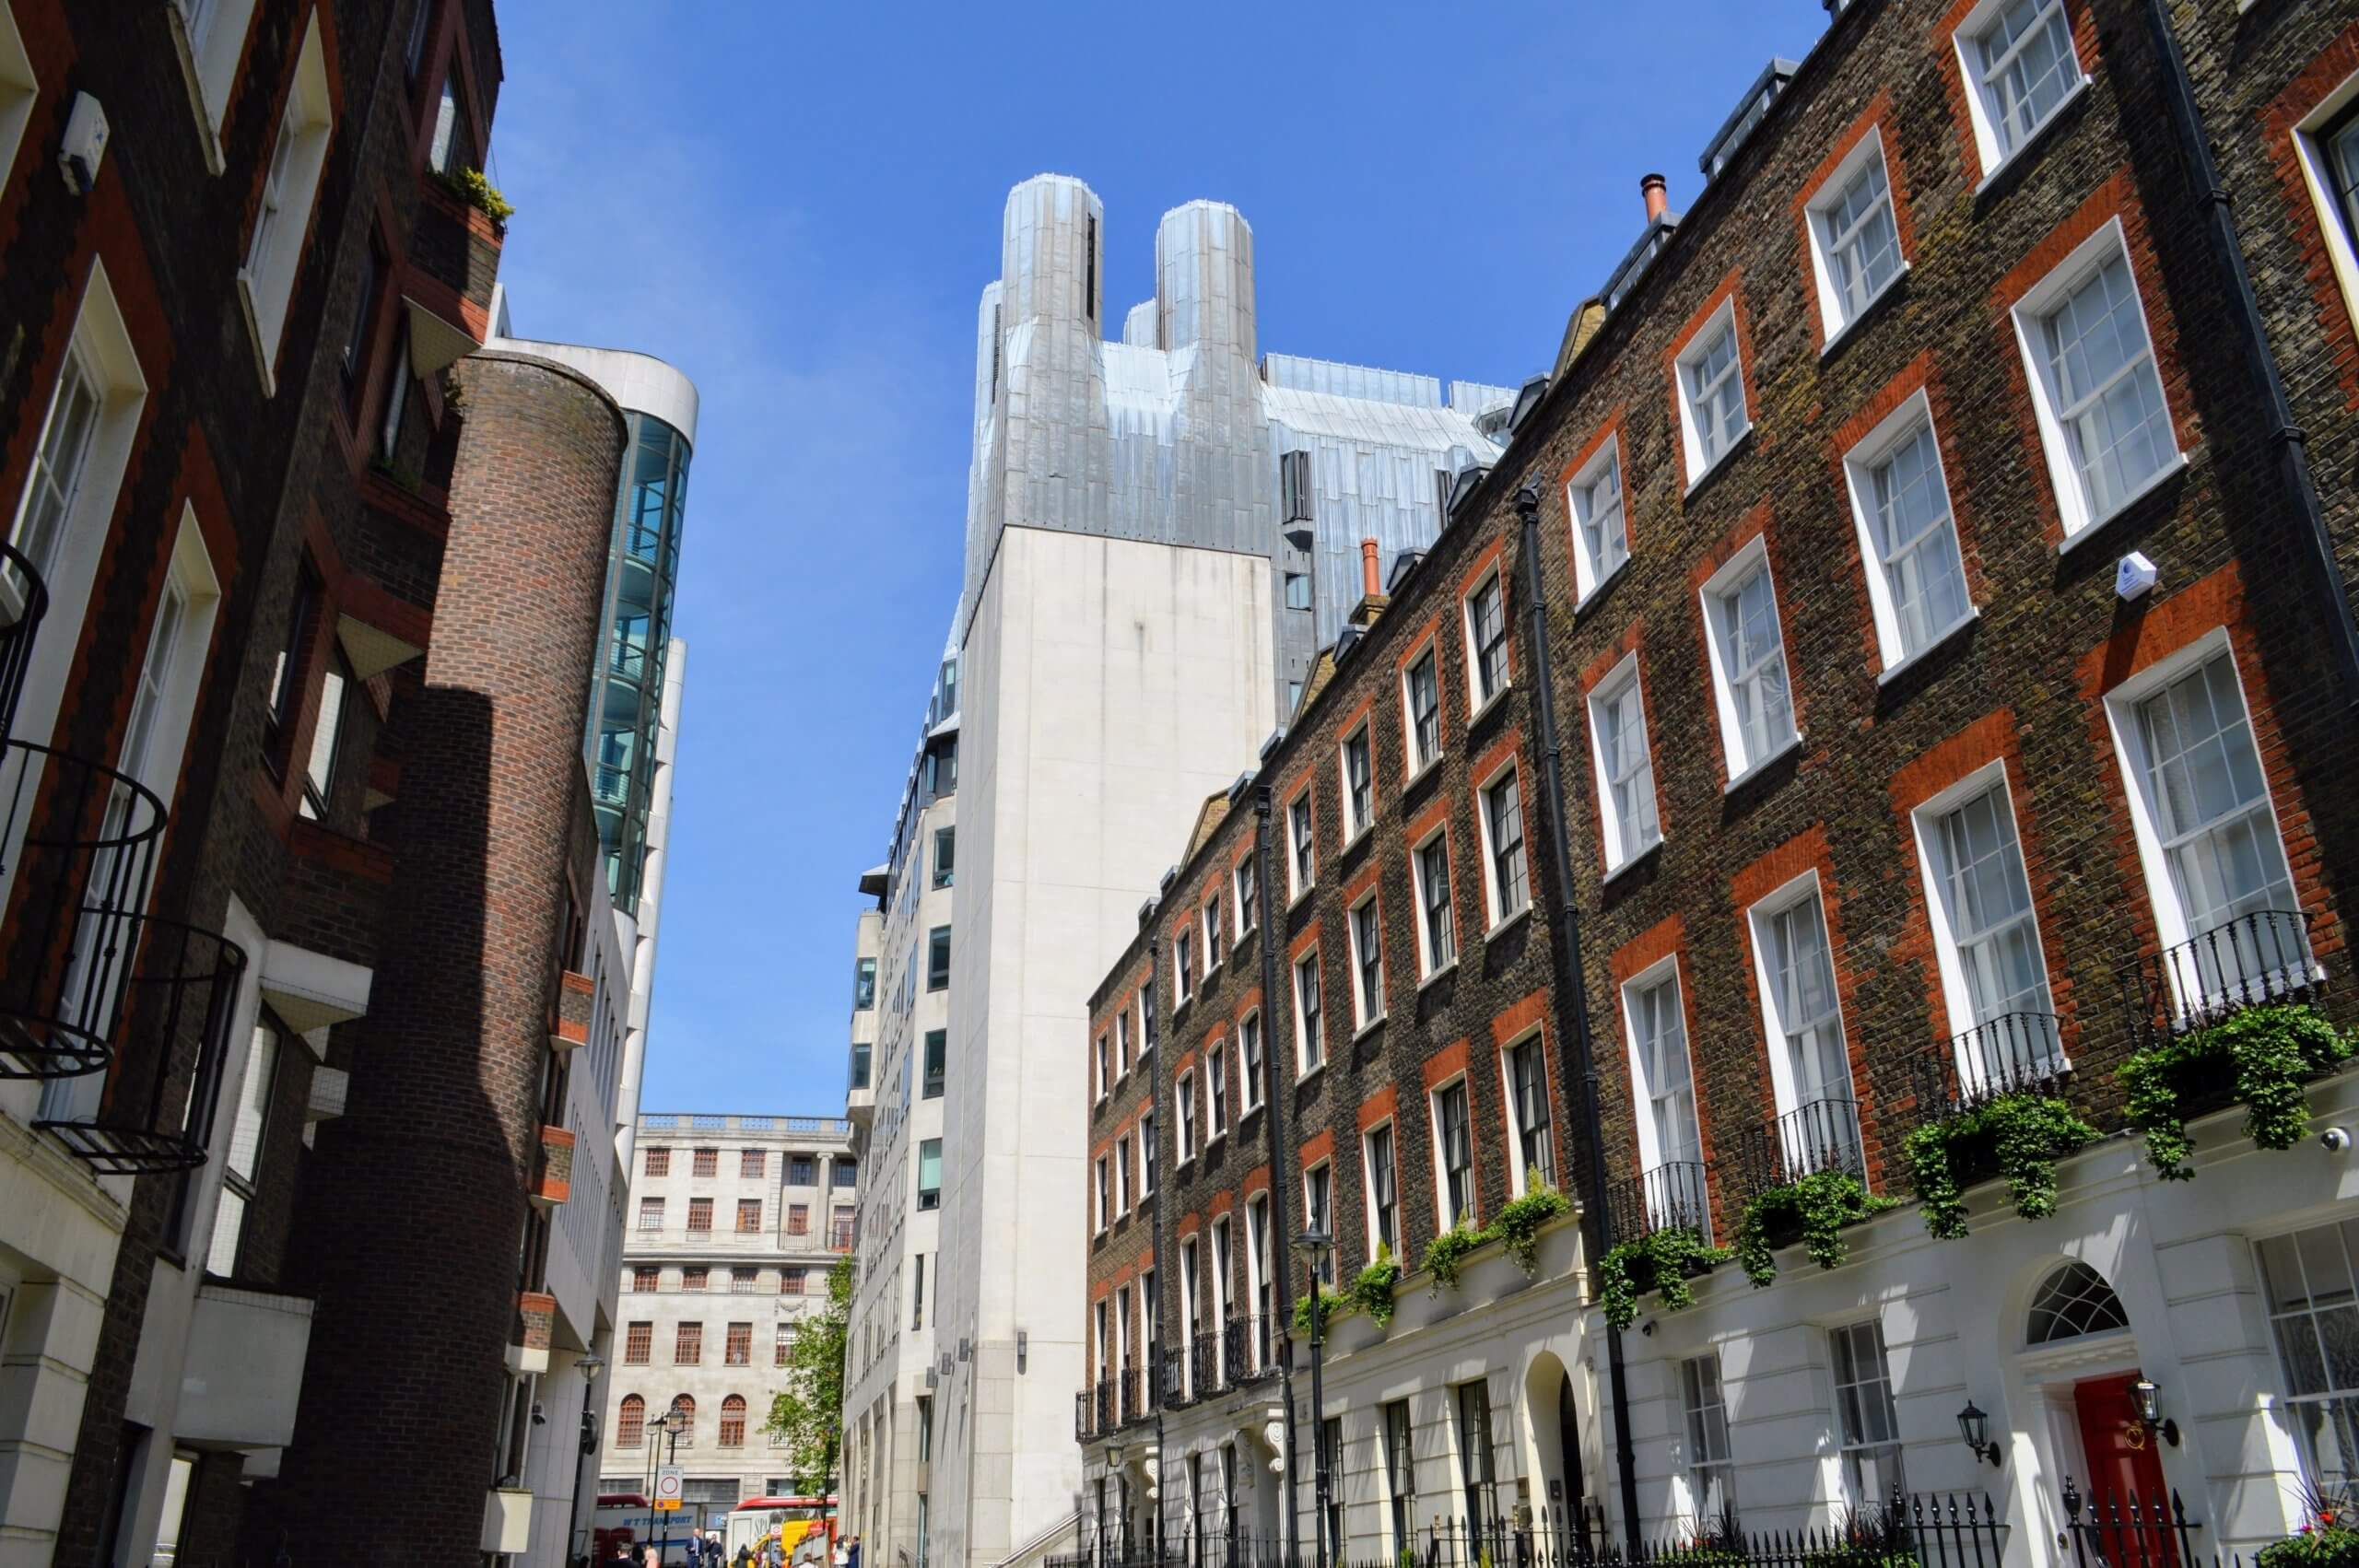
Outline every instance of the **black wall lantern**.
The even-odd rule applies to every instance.
[[[2138,1420],[2149,1433],[2160,1435],[2165,1442],[2175,1448],[2180,1445],[2180,1434],[2176,1421],[2161,1417],[2158,1385],[2142,1375],[2130,1387]]]
[[[1995,1467],[2002,1466],[2001,1447],[1999,1442],[1989,1439],[1988,1429],[1989,1416],[1969,1400],[1957,1418],[1961,1433],[1966,1445],[1979,1458],[1986,1459]]]

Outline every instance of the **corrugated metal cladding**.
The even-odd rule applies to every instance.
[[[1376,537],[1385,556],[1429,544],[1440,529],[1443,476],[1499,455],[1473,419],[1512,403],[1515,389],[1459,380],[1444,391],[1436,378],[1288,356],[1257,359],[1251,228],[1231,205],[1194,201],[1164,215],[1156,235],[1156,296],[1109,323],[1103,305],[1103,206],[1084,183],[1063,176],[1040,176],[1015,187],[1005,206],[1001,277],[984,289],[978,314],[977,400],[961,627],[974,606],[1003,527],[1011,524],[1262,554],[1279,571],[1311,578],[1313,609],[1288,611],[1282,581],[1274,593],[1281,703],[1317,648],[1332,640],[1360,593],[1359,539]],[[1281,529],[1279,457],[1287,451],[1309,451],[1314,518],[1308,552],[1291,544]]]

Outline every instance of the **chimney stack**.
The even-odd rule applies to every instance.
[[[1667,193],[1665,177],[1660,173],[1649,173],[1642,176],[1641,184],[1648,221],[1650,226],[1663,218],[1667,205]]]
[[[1366,537],[1361,542],[1364,596],[1346,619],[1349,625],[1365,628],[1372,626],[1389,603],[1389,597],[1383,591],[1379,568],[1379,544],[1374,537]]]

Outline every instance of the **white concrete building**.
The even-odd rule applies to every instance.
[[[763,1430],[794,1323],[826,1305],[827,1273],[851,1246],[859,1169],[847,1120],[830,1117],[648,1114],[638,1117],[628,1226],[617,1273],[616,1354],[606,1377],[598,1491],[647,1493],[655,1465],[676,1461],[686,1471],[685,1507],[672,1532],[724,1513],[741,1500],[794,1490],[784,1446]],[[675,1443],[662,1422],[674,1408],[688,1418]]]
[[[1081,1376],[1083,1103],[1070,1090],[1086,997],[1198,804],[1249,766],[1359,597],[1359,541],[1372,535],[1387,555],[1429,543],[1460,468],[1492,461],[1509,391],[1258,353],[1250,228],[1232,206],[1200,201],[1172,210],[1156,228],[1156,298],[1129,310],[1114,340],[1102,288],[1103,209],[1080,181],[1042,175],[1015,188],[1006,205],[1000,275],[980,299],[965,585],[951,643],[958,657],[959,869],[949,918],[939,1240],[927,1291],[933,1386],[891,1378],[895,1430],[929,1397],[923,1543],[896,1526],[893,1549],[944,1566],[1013,1562],[1072,1540],[1081,1474],[1069,1403]],[[908,1225],[896,1269],[910,1281],[921,1226]]]

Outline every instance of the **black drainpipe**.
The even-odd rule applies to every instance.
[[[1265,1128],[1271,1161],[1271,1269],[1279,1320],[1268,1327],[1273,1347],[1281,1347],[1282,1393],[1285,1407],[1285,1539],[1289,1562],[1299,1561],[1297,1503],[1298,1471],[1290,1332],[1280,1338],[1292,1315],[1286,1194],[1289,1182],[1276,1061],[1276,1034],[1273,1025],[1277,990],[1275,946],[1280,931],[1280,907],[1273,897],[1269,856],[1273,792],[1268,783],[1257,781],[1255,788],[1255,856],[1261,954]],[[1250,1271],[1252,1243],[1249,1210],[1245,1235]],[[1238,1082],[1243,1082],[1240,1041]]]
[[[2266,402],[2271,427],[2269,443],[2275,452],[2281,479],[2304,524],[2301,555],[2308,565],[2347,704],[2359,705],[2359,626],[2336,563],[2332,544],[2306,454],[2305,431],[2295,424],[2252,287],[2226,193],[2221,184],[2188,72],[2163,0],[2146,0],[2146,17],[2163,75],[2164,99],[2192,183],[2208,214],[2210,237],[2240,320],[2248,369]]]
[[[1165,1408],[1171,1390],[1163,1384],[1164,1342],[1160,1330],[1166,1285],[1171,1275],[1170,1260],[1165,1257],[1164,1188],[1168,1171],[1156,1148],[1149,1155],[1155,1160],[1158,1184],[1155,1190],[1151,1244],[1157,1291],[1149,1307],[1158,1327],[1154,1341],[1156,1351],[1146,1369],[1146,1386],[1155,1395],[1156,1493],[1152,1505],[1153,1529],[1152,1552],[1159,1562],[1164,1557],[1166,1536],[1165,1500],[1168,1491],[1166,1469],[1168,1464],[1165,1428]],[[1154,1143],[1158,1145],[1164,1131],[1163,1082],[1165,1052],[1157,1045],[1149,1081],[1149,1107],[1154,1119]],[[1163,909],[1159,900],[1154,913],[1148,946],[1149,967],[1146,984],[1151,990],[1159,973],[1159,947]]]
[[[1560,1035],[1569,1041],[1570,1064],[1579,1087],[1593,1242],[1600,1258],[1614,1244],[1601,1105],[1572,875],[1562,782],[1561,746],[1555,708],[1545,599],[1540,571],[1539,489],[1529,483],[1518,490],[1515,505],[1521,523],[1520,550],[1536,713],[1543,755],[1542,776],[1557,897],[1553,921],[1563,935],[1564,970],[1558,985]],[[1606,1328],[1610,1396],[1615,1436],[1615,1458],[1625,1538],[1634,1555],[1639,1550],[1637,1498],[1622,1331]]]

